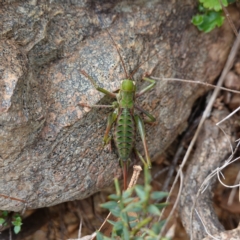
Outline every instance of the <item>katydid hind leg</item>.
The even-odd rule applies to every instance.
[[[136,115],[134,117],[136,125],[142,141],[143,143],[145,155],[147,162],[149,168],[151,168],[151,162],[150,157],[148,152],[148,148],[147,146],[145,130],[144,123],[140,116]]]
[[[137,94],[136,92],[136,97],[138,97],[142,95],[153,88],[155,86],[156,82],[155,80],[148,78],[147,79],[146,77],[142,79],[151,83],[150,84],[139,92]]]
[[[139,160],[144,164],[142,165],[148,165],[144,158],[143,157],[140,153],[135,147],[134,150],[134,151],[137,158]]]

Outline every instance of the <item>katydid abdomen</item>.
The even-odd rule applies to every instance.
[[[115,145],[117,149],[119,157],[120,162],[123,168],[124,189],[125,191],[127,188],[127,161],[131,160],[130,159],[130,156],[132,152],[135,141],[135,124],[133,114],[133,109],[131,108],[119,108],[120,114],[119,114],[115,124],[114,139]]]
[[[118,117],[116,123],[114,134],[114,139],[115,145],[117,149],[120,160],[124,162],[130,159],[130,155],[132,152],[135,140],[135,124],[134,119],[132,113],[132,109],[128,108],[124,108],[120,109],[121,112]]]

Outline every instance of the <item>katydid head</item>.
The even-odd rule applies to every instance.
[[[120,108],[133,108],[134,104],[135,95],[136,89],[135,82],[131,80],[127,79],[123,79],[125,80],[122,80],[119,93],[117,95],[117,100]]]
[[[121,81],[120,91],[129,92],[135,92],[136,90],[136,86],[134,81],[127,79],[125,79]]]

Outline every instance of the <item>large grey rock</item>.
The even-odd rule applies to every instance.
[[[117,51],[106,30],[107,28],[116,43],[124,61],[128,76],[139,64],[143,63],[134,76],[139,90],[147,84],[140,80],[144,74],[169,77],[178,77],[211,82],[219,75],[234,37],[230,29],[227,25],[208,34],[199,33],[190,21],[197,8],[189,1],[116,1],[112,2],[82,1],[33,1],[10,1],[0,7],[0,28],[1,32],[0,55],[0,171],[0,209],[19,211],[25,206],[23,202],[4,197],[3,195],[25,200],[28,208],[38,208],[52,205],[66,201],[85,198],[111,184],[114,177],[120,177],[121,171],[116,154],[102,147],[102,139],[106,125],[106,117],[110,109],[89,109],[81,107],[79,103],[97,104],[100,100],[105,103],[112,101],[95,90],[88,80],[79,71],[84,70],[90,75],[103,87],[112,91],[118,90],[120,80],[126,77]],[[158,81],[155,88],[140,98],[139,104],[157,118],[156,125],[147,127],[147,139],[152,159],[164,151],[184,128],[194,102],[206,89],[188,84]],[[142,150],[142,143],[137,141],[137,149]],[[238,12],[231,12],[232,18],[238,17]]]

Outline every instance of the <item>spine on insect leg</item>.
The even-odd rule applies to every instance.
[[[114,135],[115,146],[116,146],[120,160],[124,162],[128,160],[132,151],[134,145],[135,139],[135,124],[133,116],[130,108],[122,108],[118,117],[115,128]]]

